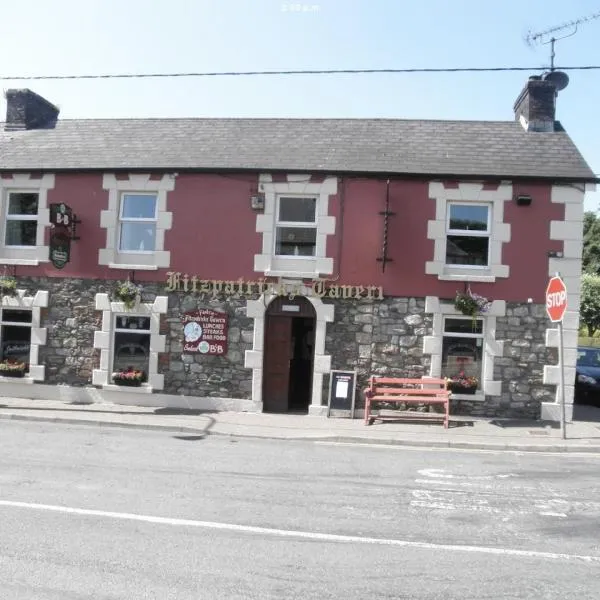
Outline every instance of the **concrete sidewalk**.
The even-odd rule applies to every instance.
[[[183,433],[192,436],[219,435],[295,440],[305,440],[354,443],[497,450],[600,453],[600,409],[583,406],[575,407],[575,421],[567,424],[567,439],[563,440],[557,423],[508,419],[478,419],[466,417],[454,417],[448,431],[436,423],[408,422],[378,422],[366,427],[361,419],[330,418],[301,415],[264,414],[233,412],[190,411],[175,409],[104,404],[75,404],[59,401],[0,398],[0,420],[40,421],[82,425],[124,427]]]

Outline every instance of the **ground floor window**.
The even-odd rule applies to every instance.
[[[0,360],[4,363],[23,363],[25,371],[29,370],[31,342],[32,314],[31,310],[4,308],[0,312]]]
[[[444,323],[442,353],[442,376],[456,382],[461,389],[454,388],[454,391],[473,392],[482,387],[483,343],[483,319],[477,319],[454,317],[444,317]]]
[[[150,317],[142,316],[121,315],[117,314],[115,320],[113,348],[113,372],[132,371],[143,371],[143,381],[147,380],[149,369],[150,345]]]

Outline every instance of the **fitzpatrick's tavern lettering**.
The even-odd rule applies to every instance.
[[[195,293],[203,295],[210,295],[214,298],[222,295],[236,297],[250,297],[264,294],[280,296],[288,296],[290,300],[298,296],[312,296],[322,298],[332,298],[362,300],[363,299],[380,300],[384,299],[382,286],[342,285],[331,284],[324,280],[318,280],[310,284],[279,282],[268,282],[263,279],[256,281],[247,281],[242,278],[233,281],[215,280],[203,280],[195,275],[190,276],[179,272],[168,272],[165,287],[165,292],[178,292]]]

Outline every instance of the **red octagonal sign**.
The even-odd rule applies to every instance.
[[[558,322],[562,321],[565,312],[567,308],[567,289],[563,281],[558,275],[550,279],[546,291],[546,309],[548,316],[552,322]]]

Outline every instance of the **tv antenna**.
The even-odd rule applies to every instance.
[[[526,43],[531,46],[535,43],[546,44],[551,44],[551,55],[550,72],[554,72],[555,46],[556,41],[573,36],[578,30],[578,26],[595,19],[600,18],[600,11],[596,13],[547,29],[547,30],[535,33],[529,32],[525,39]],[[553,33],[572,28],[572,31],[560,37],[554,37]]]

